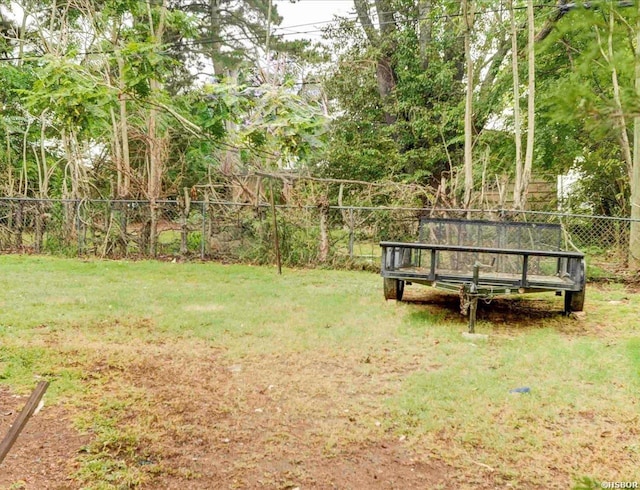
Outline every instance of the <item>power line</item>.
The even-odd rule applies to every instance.
[[[311,26],[316,27],[322,25],[335,23],[341,20],[353,21],[357,21],[359,17],[338,17],[337,19],[285,26],[278,26],[273,29],[274,33],[281,36],[298,35],[318,33],[324,32],[324,28],[280,33],[277,31]],[[396,19],[378,22],[378,26],[382,26],[392,24],[403,24],[415,22],[422,20],[438,20],[462,17],[464,13],[458,12],[433,16],[429,16],[415,17],[403,19]],[[600,2],[587,2],[584,4],[579,4],[571,3],[562,5],[554,4],[534,4],[532,8],[539,9],[547,8],[554,9],[566,12],[581,7],[587,9],[596,8]],[[510,10],[504,6],[496,9],[491,9],[475,12],[474,16],[480,16],[492,13],[505,13]],[[617,3],[619,8],[629,7],[634,5],[634,0],[619,0]],[[188,42],[196,44],[215,42],[220,42],[220,40],[213,38],[206,38],[202,40],[193,40]],[[398,11],[377,12],[376,16],[399,13]],[[514,6],[513,11],[527,10],[528,6]],[[234,40],[251,40],[251,36],[244,38],[237,38]],[[325,1],[323,0],[300,0],[303,1]],[[353,1],[351,0],[331,0],[334,1]]]
[[[256,36],[244,36],[234,37],[229,35],[224,37],[214,37],[176,41],[162,45],[165,50],[181,44],[186,47],[219,43],[231,41],[239,42],[254,40]],[[333,20],[276,27],[273,34],[279,37],[320,33],[324,32],[325,28],[284,32],[278,32],[281,30],[302,27],[317,26],[335,23],[342,19],[338,18]],[[422,16],[378,22],[378,26],[405,24],[417,22],[421,20],[439,20],[462,17],[464,13],[458,12],[433,16]],[[572,3],[562,5],[552,4],[534,4],[534,9],[550,8],[565,12],[581,7],[588,9],[596,8],[600,2],[588,2],[583,5]],[[17,61],[21,59],[27,61],[43,59],[46,55],[21,57],[1,57],[0,62]],[[113,54],[119,50],[114,49],[109,50],[78,52],[77,56],[87,56]],[[497,9],[491,9],[475,12],[474,16],[481,16],[492,13],[503,13],[509,10],[505,6]],[[620,8],[634,6],[634,0],[619,0],[617,3]],[[396,10],[392,12],[383,12],[376,14],[379,15],[399,13]],[[513,10],[525,10],[527,6],[513,7]],[[357,21],[357,18],[342,17],[348,21]],[[322,0],[302,0],[306,1],[324,1]],[[335,1],[352,1],[350,0],[331,0]]]
[[[338,22],[342,19],[336,19],[328,21],[319,21],[314,23],[285,26],[274,28],[274,34],[281,36],[298,35],[318,33],[324,32],[324,28],[280,33],[276,31],[283,29],[289,29],[308,26],[316,26]],[[388,21],[383,21],[376,23],[380,26],[395,24],[406,24],[428,19],[437,20],[462,17],[463,13],[451,13],[449,14],[443,14],[436,16],[431,16],[415,17],[403,19],[396,19]],[[222,38],[206,38],[199,40],[191,40],[187,42],[192,45],[220,42]],[[474,16],[480,16],[491,13],[497,13],[508,12],[508,8],[502,7],[498,9],[492,9],[476,12]],[[558,5],[544,4],[538,4],[533,7],[537,9],[546,8],[552,8],[557,9]],[[514,7],[514,10],[525,10],[527,6]],[[393,12],[384,12],[377,14],[380,15],[398,13],[395,11]],[[357,18],[342,18],[350,21],[357,21]],[[246,38],[236,38],[236,40],[249,40],[252,38],[248,37]]]

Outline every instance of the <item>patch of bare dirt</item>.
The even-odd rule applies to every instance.
[[[147,483],[146,488],[179,489],[247,489],[252,488],[287,489],[301,488],[328,489],[403,489],[432,487],[450,480],[452,468],[427,454],[415,454],[401,440],[384,430],[375,417],[383,418],[383,412],[372,415],[369,387],[361,374],[348,367],[327,363],[326,377],[322,377],[323,366],[302,356],[291,355],[288,364],[276,356],[265,356],[262,360],[253,358],[240,365],[227,365],[221,357],[194,352],[191,357],[165,351],[139,360],[124,372],[118,382],[125,381],[145,391],[145,401],[132,407],[124,420],[134,424],[142,420],[153,420],[142,449],[159,469]],[[362,378],[365,385],[355,389],[349,380]],[[309,383],[310,374],[317,374],[317,383]]]
[[[70,415],[62,407],[45,405],[41,411],[30,419],[2,464],[0,464],[0,489],[31,489],[36,490],[76,488],[69,475],[74,473],[76,466],[76,458],[80,449],[88,442],[88,437],[80,434],[73,428]],[[26,403],[28,396],[16,396],[4,387],[0,387],[0,437],[4,437]]]

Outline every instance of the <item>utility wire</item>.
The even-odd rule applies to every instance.
[[[176,41],[162,45],[165,50],[176,46],[191,47],[201,45],[207,45],[222,42],[234,41],[238,42],[255,40],[255,36],[227,36],[223,37],[213,37]],[[273,35],[280,37],[320,33],[325,32],[325,28],[284,32],[279,31],[311,26],[315,27],[335,23],[342,19],[338,18],[333,20],[277,27],[273,31]],[[378,26],[393,24],[407,24],[429,19],[438,20],[462,17],[461,11],[433,16],[422,16],[378,22]],[[552,4],[534,4],[535,9],[550,8],[565,12],[581,7],[588,9],[596,8],[599,2],[587,2],[583,4],[570,3],[562,5]],[[26,61],[41,59],[47,55],[36,55],[38,56],[10,57],[0,57],[0,62],[16,61],[22,59]],[[88,56],[109,54],[116,53],[116,49],[92,51],[75,53],[79,56]],[[474,16],[481,16],[491,13],[506,13],[509,9],[501,7],[497,9],[491,9],[475,12]],[[634,6],[634,0],[619,0],[616,5],[621,8]],[[513,7],[514,10],[526,10],[526,6]],[[357,21],[357,18],[342,17],[348,21]],[[333,0],[337,1],[352,1],[350,0]],[[304,0],[308,2],[317,0]]]
[[[291,29],[300,27],[325,25],[339,22],[340,18],[327,21],[319,21],[314,23],[275,27],[272,34],[281,36],[300,35],[306,34],[321,33],[325,31],[325,28],[287,32],[278,32],[284,29]],[[462,17],[463,13],[452,13],[435,16],[422,16],[403,19],[397,19],[376,23],[380,26],[392,24],[406,24],[428,19],[435,20]],[[197,45],[214,43],[223,41],[223,38],[218,38],[213,37],[197,40],[189,40],[184,44]],[[480,11],[475,13],[476,17],[491,13],[495,13],[508,12],[508,8],[502,7],[498,9],[491,9]],[[557,9],[559,5],[551,4],[536,4],[533,8],[550,8]],[[514,7],[514,10],[525,10],[527,6]],[[357,21],[357,18],[342,18],[348,21]],[[243,38],[234,38],[237,40],[251,40],[251,37]],[[395,11],[387,13],[397,13]]]

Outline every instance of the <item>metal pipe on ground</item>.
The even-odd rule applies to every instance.
[[[28,421],[33,414],[49,386],[48,381],[40,381],[29,398],[25,406],[9,430],[0,444],[0,465],[2,463]]]

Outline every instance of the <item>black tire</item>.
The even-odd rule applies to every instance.
[[[390,278],[383,278],[383,285],[384,295],[386,300],[394,299],[398,301],[402,300],[404,289],[404,281],[396,279]]]
[[[397,283],[396,279],[387,278],[383,278],[383,286],[384,296],[386,300],[396,299]]]
[[[582,286],[582,291],[565,291],[564,305],[565,313],[569,314],[572,312],[580,312],[584,309],[586,285],[586,265],[583,259],[579,265],[579,281]]]
[[[564,303],[565,313],[568,314],[572,312],[579,312],[583,311],[584,307],[585,297],[585,290],[576,292],[568,291],[565,292],[565,299]]]

